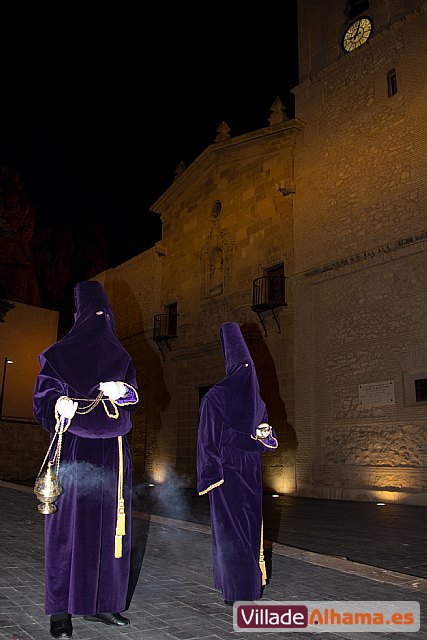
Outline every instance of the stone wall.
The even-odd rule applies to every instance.
[[[24,421],[0,420],[0,480],[22,484],[33,484],[42,464],[49,445],[49,435],[34,422]]]
[[[303,143],[296,148],[295,242],[295,275],[292,284],[294,290],[296,425],[298,441],[297,482],[301,495],[369,500],[379,497],[416,503],[427,502],[426,404],[407,405],[404,390],[404,374],[414,370],[427,370],[427,295],[427,236],[426,121],[427,77],[425,71],[427,12],[422,9],[377,32],[367,45],[333,63],[297,87],[297,115],[306,122]],[[395,401],[388,406],[359,406],[359,385],[391,380],[395,391]],[[397,69],[398,93],[390,98],[387,89],[387,71]]]
[[[224,362],[219,341],[219,328],[224,321],[237,321],[245,328],[256,363],[263,395],[269,408],[269,419],[277,429],[281,443],[280,452],[264,456],[265,486],[282,491],[295,489],[295,456],[296,440],[293,428],[293,350],[292,293],[288,297],[288,306],[278,310],[280,335],[271,315],[266,317],[267,337],[262,334],[256,314],[251,309],[253,280],[265,274],[265,269],[284,262],[285,275],[293,270],[292,198],[285,199],[278,189],[279,184],[293,185],[293,149],[301,126],[293,120],[212,145],[176,181],[154,206],[163,218],[162,299],[164,305],[175,300],[178,305],[178,336],[164,362],[164,378],[170,401],[163,414],[163,476],[169,464],[190,487],[195,485],[199,389],[214,384],[224,377]],[[221,275],[216,274],[211,264],[218,261],[220,255]],[[221,210],[218,215],[215,207],[219,201]]]

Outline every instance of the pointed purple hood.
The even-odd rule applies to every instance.
[[[109,381],[125,380],[131,360],[130,356],[121,344],[116,336],[113,312],[102,285],[96,281],[84,281],[75,285],[74,293],[75,307],[75,323],[67,335],[44,351],[40,357],[41,364],[45,360],[49,363],[59,376],[63,380],[83,397],[95,397],[98,393],[97,387],[100,382]]]
[[[223,423],[239,432],[255,436],[257,427],[264,420],[266,413],[266,406],[260,395],[258,381],[254,363],[242,334],[238,323],[234,322],[223,323],[220,329],[220,336],[225,363],[226,377],[209,390],[207,395],[215,404],[218,410],[222,413]]]

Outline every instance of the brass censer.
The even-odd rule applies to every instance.
[[[50,461],[47,466],[46,470],[38,475],[35,482],[34,491],[35,494],[40,503],[38,506],[38,511],[44,515],[51,514],[57,511],[57,507],[55,504],[56,499],[60,496],[64,489],[60,485],[58,474],[53,461]]]
[[[55,513],[58,509],[55,502],[63,491],[59,479],[59,472],[63,434],[67,431],[71,423],[71,419],[60,415],[57,408],[58,401],[64,398],[75,401],[82,400],[89,404],[85,407],[75,412],[81,414],[86,414],[93,410],[102,400],[103,392],[101,391],[95,399],[69,398],[66,396],[61,396],[58,400],[55,406],[55,432],[45,457],[35,481],[34,492],[40,503],[38,506],[38,511],[43,514],[47,515]],[[46,462],[49,458],[54,442],[58,435],[58,439],[55,452],[52,459],[48,463],[45,471],[43,472]]]
[[[35,481],[34,492],[39,501],[38,510],[42,514],[47,515],[55,513],[58,509],[55,502],[63,491],[59,479],[59,470],[63,435],[71,423],[71,419],[65,418],[59,415],[56,409],[55,411],[56,419],[55,432],[41,467]],[[52,459],[48,461],[46,471],[42,472],[49,457],[57,435],[58,437],[55,453]]]

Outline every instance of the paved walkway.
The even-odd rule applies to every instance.
[[[328,555],[341,557],[390,570],[427,578],[427,507],[392,503],[381,506],[367,502],[328,500],[283,496],[276,498],[264,495],[264,536],[273,542]],[[199,497],[194,490],[180,490],[178,480],[168,486],[136,488],[136,502],[138,510],[209,525],[210,520],[208,495]]]
[[[207,523],[174,518],[169,515],[145,514],[139,511],[134,513],[133,534],[133,555],[128,614],[132,625],[118,630],[75,617],[73,638],[84,640],[111,638],[155,640],[222,640],[247,637],[251,640],[314,639],[317,633],[253,633],[248,636],[232,631],[232,609],[224,605],[220,594],[212,586],[210,535]],[[417,600],[421,606],[421,629],[415,637],[427,639],[427,580],[399,572],[376,568],[339,557],[275,543],[271,553],[272,575],[264,595],[264,599],[286,602],[293,600]],[[0,640],[49,639],[48,620],[43,611],[43,518],[37,512],[37,502],[30,488],[0,483]],[[341,638],[361,640],[399,638],[395,633],[387,632],[379,634],[323,634],[319,637],[326,640]],[[161,504],[158,497],[150,503]],[[399,637],[406,638],[410,635],[401,633]]]

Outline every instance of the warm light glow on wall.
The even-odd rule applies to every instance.
[[[268,477],[268,481],[265,483],[269,490],[271,490],[271,495],[277,495],[290,494],[296,491],[296,487],[295,483],[292,479],[280,477],[274,478]]]
[[[162,484],[165,482],[166,478],[166,465],[163,465],[158,463],[153,466],[152,476],[155,484]]]
[[[374,501],[389,503],[394,502],[398,502],[402,497],[402,493],[395,491],[387,491],[373,491]]]

